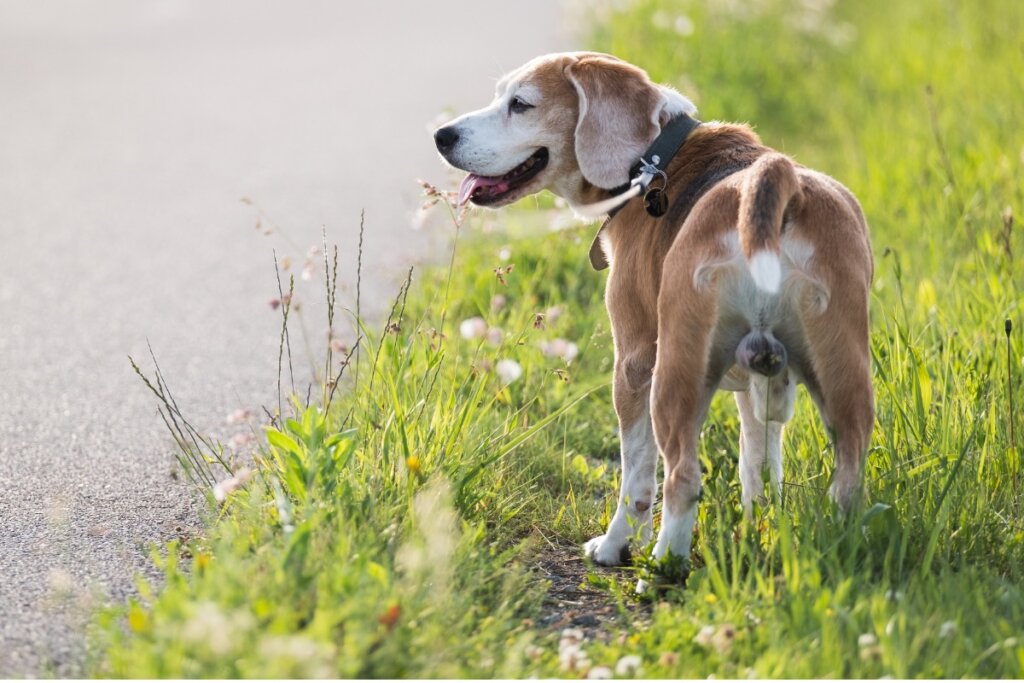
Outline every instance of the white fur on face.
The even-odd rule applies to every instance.
[[[487,107],[465,114],[446,124],[445,128],[454,128],[460,137],[454,149],[446,155],[446,160],[455,167],[480,176],[501,176],[516,167],[541,147],[550,146],[554,141],[552,132],[545,130],[540,112],[542,94],[539,89],[522,81],[532,63],[508,75],[498,82],[495,97]],[[520,113],[510,112],[510,104],[516,96],[535,108]]]

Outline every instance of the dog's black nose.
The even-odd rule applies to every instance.
[[[435,142],[438,150],[443,153],[451,150],[458,141],[459,135],[457,131],[453,126],[439,128],[434,135]]]

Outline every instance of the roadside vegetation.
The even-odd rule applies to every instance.
[[[877,267],[871,304],[877,423],[866,467],[867,504],[854,518],[840,519],[824,498],[834,457],[818,415],[802,390],[786,437],[783,499],[758,510],[752,524],[742,520],[737,472],[738,417],[729,395],[714,402],[700,445],[705,487],[689,581],[638,602],[631,589],[648,568],[642,554],[621,571],[591,567],[582,559],[581,542],[602,532],[613,510],[618,474],[618,444],[610,394],[611,341],[602,299],[605,274],[592,272],[586,256],[596,225],[549,229],[565,213],[546,196],[507,213],[456,215],[445,196],[427,188],[435,211],[452,213],[452,264],[413,273],[377,330],[356,323],[356,313],[335,305],[335,252],[325,248],[314,264],[331,327],[353,329],[347,344],[335,339],[320,373],[322,389],[284,400],[245,469],[191,432],[162,379],[143,369],[182,448],[182,467],[209,499],[209,525],[203,537],[152,551],[166,578],[159,587],[140,582],[138,598],[96,616],[94,674],[133,677],[601,677],[1024,677],[1024,366],[1022,298],[1024,247],[1018,216],[1024,206],[1024,5],[999,0],[898,2],[636,0],[595,9],[588,46],[632,61],[693,97],[703,118],[751,121],[766,143],[842,180],[862,201],[872,232]],[[290,329],[282,337],[282,394],[289,395]],[[285,320],[294,301],[286,279],[280,292]]]

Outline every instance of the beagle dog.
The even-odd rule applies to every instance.
[[[745,510],[764,494],[762,471],[767,467],[776,496],[781,492],[783,426],[793,413],[796,383],[805,384],[835,442],[836,464],[829,496],[847,512],[860,497],[862,461],[873,429],[874,409],[870,369],[868,299],[874,265],[865,218],[853,193],[831,177],[802,166],[768,148],[747,125],[696,122],[694,105],[675,90],[653,83],[643,70],[604,53],[557,53],[537,58],[502,78],[490,105],[452,120],[434,133],[437,149],[450,165],[467,172],[458,200],[495,209],[547,188],[582,213],[595,206],[614,214],[602,226],[590,257],[596,268],[610,267],[605,298],[615,343],[613,394],[621,435],[622,485],[615,514],[606,533],[585,543],[585,552],[601,565],[625,563],[632,537],[648,543],[652,532],[658,451],[664,464],[663,511],[654,556],[677,555],[688,560],[701,490],[698,438],[713,395],[718,389],[734,392],[740,415],[739,468]],[[682,120],[686,137],[656,165],[644,158]],[[663,193],[659,207],[633,197],[611,210],[609,197],[630,197],[653,188]],[[622,190],[638,185],[638,172],[650,181],[628,195]]]

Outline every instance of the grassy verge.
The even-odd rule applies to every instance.
[[[860,197],[871,225],[877,261],[872,310],[878,420],[867,467],[868,509],[852,520],[838,520],[823,500],[833,454],[809,400],[802,394],[785,443],[785,496],[747,525],[740,514],[736,470],[738,422],[728,396],[716,398],[701,443],[706,490],[690,581],[645,609],[631,606],[632,574],[579,570],[579,581],[605,593],[619,620],[583,634],[546,628],[545,577],[530,570],[535,561],[601,532],[617,482],[616,439],[607,381],[612,351],[601,299],[603,276],[590,271],[585,255],[593,229],[538,231],[538,211],[502,214],[500,238],[464,227],[454,266],[418,276],[400,298],[386,331],[363,337],[358,375],[350,365],[329,408],[295,404],[267,435],[251,480],[211,509],[209,532],[199,541],[154,551],[167,582],[97,620],[98,674],[125,676],[499,676],[604,674],[663,676],[1024,676],[1024,537],[1020,416],[1012,443],[1007,361],[1017,375],[1016,405],[1024,406],[1021,388],[1021,239],[1013,215],[1024,203],[1024,142],[1017,124],[1024,119],[1024,6],[1006,2],[724,3],[643,0],[606,11],[593,33],[592,46],[630,59],[694,96],[705,118],[754,120],[765,141],[845,181]],[[1004,319],[1018,322],[1008,353]]]

